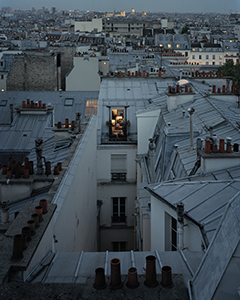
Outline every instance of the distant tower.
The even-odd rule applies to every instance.
[[[56,12],[56,7],[52,7],[52,14],[55,14]]]
[[[135,9],[133,7],[131,10],[131,13],[135,14],[133,13],[135,13]]]

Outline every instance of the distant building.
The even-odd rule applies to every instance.
[[[102,23],[102,19],[100,18],[94,18],[90,21],[75,21],[75,32],[91,32],[95,30],[97,32],[102,32],[103,28]]]

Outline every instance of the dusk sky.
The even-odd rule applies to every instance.
[[[53,6],[68,10],[73,9],[97,11],[104,11],[125,10],[126,12],[130,11],[132,7],[138,12],[146,11],[147,12],[216,12],[222,13],[239,12],[240,14],[240,0],[202,0],[198,1],[194,0],[169,0],[165,1],[153,0],[131,0],[133,1],[125,0],[101,0],[103,1],[95,0],[89,0],[85,1],[75,0],[41,0],[43,1],[35,0],[0,0],[0,7],[8,7],[24,9],[31,9],[33,6],[37,9],[42,8],[43,5],[47,8],[53,7]]]

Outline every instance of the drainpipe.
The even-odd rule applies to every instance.
[[[58,85],[58,89],[60,92],[61,88],[61,55],[59,52],[57,55],[57,69]]]
[[[13,104],[10,104],[10,111],[11,121],[11,125],[13,121]]]
[[[184,70],[180,69],[180,81],[182,78],[182,71]]]
[[[37,160],[37,170],[36,174],[38,175],[42,175],[43,173],[42,155],[43,145],[43,140],[41,139],[36,139],[35,141],[35,145]]]
[[[74,133],[76,134],[80,132],[81,130],[81,112],[77,112],[79,113],[76,113],[75,125],[74,129]]]
[[[210,134],[211,139],[213,136],[213,127],[211,125],[209,128]]]
[[[201,161],[201,156],[199,152],[202,148],[202,140],[203,139],[199,138],[197,140],[197,160],[200,161]]]
[[[178,230],[177,228],[178,234],[178,249],[179,251],[184,249],[184,221],[183,217],[184,213],[184,204],[181,202],[177,204],[177,208],[178,224]]]
[[[155,144],[153,139],[151,137],[149,140],[149,148],[150,164],[150,174],[151,182],[149,183],[155,183],[155,170],[154,166],[155,150]]]
[[[101,243],[100,236],[100,213],[101,207],[103,203],[103,201],[101,200],[97,200],[97,251],[100,252],[100,241]]]
[[[190,116],[190,147],[193,147],[193,114],[195,110],[193,107],[189,107],[191,108],[188,108],[188,112]]]

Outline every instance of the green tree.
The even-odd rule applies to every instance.
[[[236,87],[234,88],[239,88],[240,69],[240,67],[239,63],[235,65],[232,59],[228,59],[225,64],[219,67],[218,68],[218,72],[224,76],[229,76],[233,78],[233,85]]]
[[[190,31],[189,27],[185,25],[182,29],[181,34],[189,34],[190,32]]]

